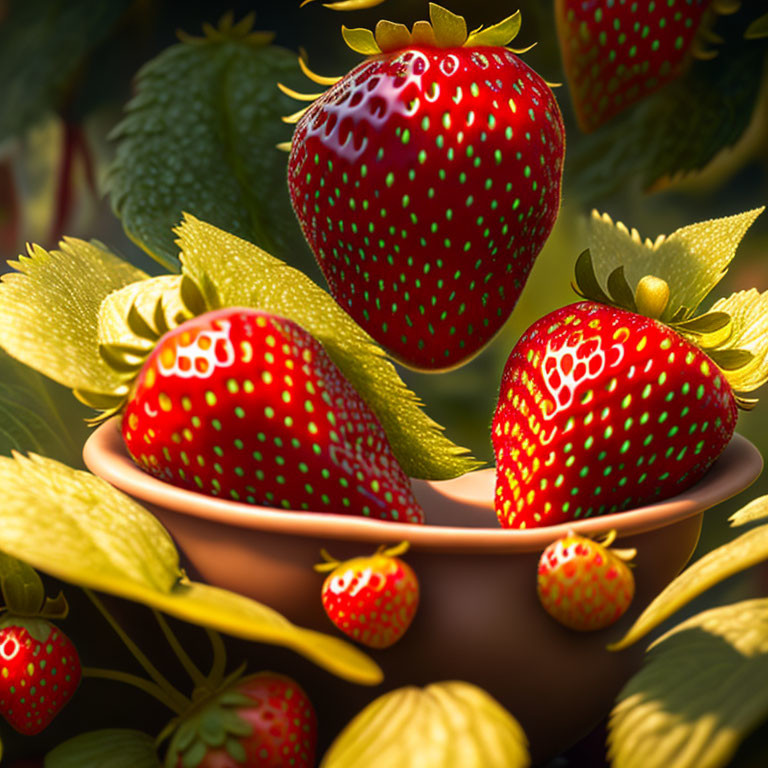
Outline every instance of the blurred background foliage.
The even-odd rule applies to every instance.
[[[470,28],[493,23],[519,8],[524,22],[516,46],[538,45],[523,58],[547,80],[565,84],[556,90],[568,133],[562,213],[510,321],[483,354],[457,370],[434,376],[403,371],[404,380],[425,400],[429,414],[446,427],[450,437],[488,462],[492,457],[489,430],[503,364],[516,339],[537,317],[576,299],[570,287],[572,264],[585,245],[583,219],[595,207],[653,239],[692,222],[735,213],[768,203],[768,38],[743,39],[749,22],[766,12],[765,0],[744,0],[738,13],[718,18],[716,30],[723,40],[714,59],[694,62],[682,80],[671,84],[591,134],[582,134],[575,121],[555,31],[553,2],[539,0],[446,0],[446,5],[467,17]],[[116,142],[108,137],[124,116],[124,107],[136,91],[136,73],[143,64],[178,42],[177,30],[198,35],[204,22],[216,23],[230,9],[236,20],[255,10],[256,28],[275,31],[275,43],[295,53],[303,46],[314,72],[338,76],[360,61],[341,41],[339,25],[371,27],[382,17],[407,23],[426,17],[427,0],[389,0],[372,10],[335,14],[316,2],[299,11],[299,0],[258,0],[229,2],[150,0],[0,0],[0,260],[15,259],[29,240],[50,249],[63,234],[104,241],[110,249],[153,275],[166,271],[126,235],[105,191],[107,172],[116,154]],[[0,451],[32,449],[79,465],[86,410],[67,392],[12,361],[0,357],[0,409],[16,416],[17,429],[0,430]],[[765,213],[751,228],[715,298],[746,287],[768,290],[768,217]],[[764,595],[768,589],[768,567],[756,567],[712,590],[688,607],[688,614],[729,601]],[[768,491],[767,477],[751,489],[707,514],[699,552],[706,551],[737,535],[726,523],[728,516],[749,499]],[[741,415],[738,430],[768,455],[768,405]],[[763,728],[744,744],[733,765],[765,765],[768,729]],[[26,419],[20,409],[22,393],[35,393],[39,416]],[[288,237],[296,252],[275,254],[297,266],[308,264],[300,243]],[[292,130],[287,125],[268,136],[287,142]],[[303,82],[297,67],[292,86]],[[273,90],[274,83],[264,81],[259,87]],[[303,90],[317,90],[308,80]]]

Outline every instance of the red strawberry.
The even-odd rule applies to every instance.
[[[397,556],[408,550],[408,542],[387,550],[383,546],[372,556],[359,557],[340,563],[323,552],[327,562],[315,566],[318,571],[331,571],[322,585],[321,598],[327,615],[338,628],[358,642],[373,648],[382,649],[391,646],[401,638],[413,620],[419,601],[419,586],[417,578],[410,566]]]
[[[564,149],[563,121],[550,87],[506,46],[520,27],[518,14],[491,28],[467,36],[464,19],[430,3],[432,23],[418,22],[410,33],[404,26],[380,21],[375,38],[365,30],[345,30],[346,39],[355,50],[373,55],[342,78],[308,108],[296,125],[287,174],[292,202],[304,233],[327,280],[334,298],[370,335],[408,366],[425,369],[446,369],[462,363],[482,349],[504,323],[517,302],[534,261],[551,231],[559,208]]]
[[[709,56],[694,45],[695,37],[710,26],[715,6],[720,13],[738,9],[738,2],[703,0],[604,0],[556,0],[556,22],[564,64],[579,125],[586,132],[592,131],[629,106],[641,100],[681,74],[694,55]]]
[[[124,440],[133,459],[148,472],[172,484],[224,498],[290,509],[354,514],[406,522],[423,522],[423,515],[412,494],[409,481],[395,458],[378,419],[329,358],[323,347],[295,322],[261,311],[235,307],[210,312],[183,323],[163,336],[145,362],[124,412],[122,427]]]
[[[517,528],[543,526],[627,509],[678,494],[701,478],[731,439],[738,415],[734,396],[721,370],[707,355],[673,329],[653,319],[615,307],[593,302],[582,302],[553,311],[530,327],[515,346],[505,366],[492,434],[497,466],[496,511],[503,526]]]
[[[14,729],[24,734],[33,735],[44,730],[69,700],[80,682],[81,668],[77,652],[73,644],[62,631],[44,619],[30,619],[8,616],[0,620],[0,713]]]
[[[267,671],[240,679],[215,695],[178,726],[172,739],[165,765],[184,768],[314,768],[317,733],[316,714],[306,694],[296,682],[285,676]]]
[[[626,562],[635,555],[635,550],[612,550],[608,548],[616,536],[613,530],[603,543],[599,543],[572,532],[549,545],[542,554],[538,568],[537,591],[542,605],[553,618],[571,629],[585,631],[602,629],[614,623],[625,613],[634,596],[635,586],[633,574]]]

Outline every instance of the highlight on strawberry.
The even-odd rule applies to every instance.
[[[321,553],[325,561],[315,566],[317,572],[329,572],[321,588],[321,599],[327,615],[337,628],[361,644],[377,649],[389,648],[402,637],[412,622],[417,610],[419,601],[419,582],[412,568],[398,556],[409,550],[409,542],[404,542],[392,548],[381,546],[374,555],[357,557],[341,562],[335,559],[323,549]]]
[[[593,631],[605,628],[616,622],[626,612],[635,594],[635,580],[629,563],[636,554],[635,549],[610,549],[617,532],[612,529],[601,542],[571,532],[551,543],[543,552],[538,565],[537,592],[543,608],[556,620],[568,628],[580,631]]]
[[[723,276],[739,242],[762,208],[738,215],[687,226],[653,242],[595,212],[591,219],[591,246],[576,261],[576,290],[586,300],[557,310],[538,320],[524,333],[507,359],[491,430],[496,462],[495,508],[502,526],[519,529],[556,524],[629,509],[671,497],[698,481],[727,446],[735,429],[738,408],[750,409],[758,402],[745,396],[768,380],[768,292],[740,291],[715,302],[706,313],[697,314],[697,307]]]
[[[587,133],[595,130],[618,114],[661,88],[682,74],[694,59],[711,59],[717,55],[717,45],[723,41],[712,29],[718,15],[735,13],[741,6],[740,0],[645,0],[641,2],[615,2],[611,0],[596,0],[586,3],[581,0],[555,0],[555,17],[564,66],[579,126]]]
[[[301,59],[302,70],[316,83],[331,86],[325,93],[301,94],[283,86],[282,91],[311,104],[285,120],[296,124],[287,167],[291,201],[304,234],[338,304],[398,360],[413,368],[435,371],[455,367],[477,354],[501,328],[516,304],[535,259],[547,239],[558,214],[564,154],[564,132],[561,114],[549,85],[509,47],[522,25],[519,12],[492,26],[469,32],[464,18],[430,2],[430,21],[416,21],[411,30],[401,24],[381,20],[374,31],[342,28],[345,43],[367,59],[341,78],[318,77]]]
[[[159,327],[155,347],[143,363],[122,410],[122,434],[131,457],[142,469],[171,484],[221,498],[287,509],[359,515],[384,520],[423,523],[423,513],[413,496],[409,480],[393,454],[385,432],[375,414],[339,370],[321,344],[295,322],[268,312],[236,306],[203,313],[171,329]],[[138,352],[124,348],[102,348],[104,358],[119,367],[122,355]],[[162,327],[162,309],[154,314]],[[143,320],[145,337],[151,330]],[[138,322],[135,311],[129,321]]]

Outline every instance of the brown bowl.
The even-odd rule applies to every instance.
[[[370,652],[385,672],[385,682],[375,690],[358,687],[311,668],[300,680],[314,700],[330,738],[373,697],[395,687],[453,679],[471,681],[493,694],[522,722],[537,760],[555,754],[582,736],[607,713],[618,690],[639,665],[643,644],[620,653],[607,652],[605,644],[618,638],[650,600],[686,565],[697,543],[705,510],[750,486],[763,468],[759,451],[738,434],[702,480],[679,496],[647,507],[551,527],[521,531],[500,529],[493,509],[494,470],[483,470],[446,482],[413,481],[414,492],[425,511],[428,525],[420,526],[323,513],[284,511],[223,500],[174,487],[145,473],[133,463],[123,445],[116,419],[97,428],[84,447],[84,460],[90,470],[147,506],[167,527],[192,567],[207,581],[262,601],[301,625],[331,633],[336,631],[325,615],[319,598],[323,577],[312,570],[324,547],[339,559],[370,553],[379,545],[408,540],[412,546],[406,557],[421,581],[421,601],[417,617],[402,640],[387,650]],[[617,625],[596,633],[577,633],[560,626],[540,608],[535,589],[537,562],[542,549],[570,528],[589,535],[617,529],[619,546],[636,548],[636,597],[627,615]]]

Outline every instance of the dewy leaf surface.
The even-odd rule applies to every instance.
[[[610,719],[609,754],[613,768],[719,768],[728,764],[741,740],[768,716],[768,599],[760,598],[706,611],[680,624],[653,645],[642,668],[622,690]]]
[[[9,137],[21,135],[28,127],[60,106],[63,88],[89,53],[104,39],[130,4],[130,0],[70,0],[54,4],[46,0],[25,0],[1,4],[8,10],[0,26],[0,144]]]
[[[32,455],[28,457],[17,456],[13,458],[0,457],[0,486],[3,490],[3,505],[0,511],[0,551],[61,580],[139,602],[195,624],[206,626],[250,640],[281,645],[295,650],[335,674],[355,682],[375,684],[382,680],[381,669],[366,655],[343,640],[298,627],[277,612],[251,599],[214,587],[188,581],[179,567],[179,556],[167,531],[145,508],[104,481],[87,472],[75,470],[55,461]]]
[[[478,463],[443,435],[442,428],[425,414],[418,399],[405,385],[383,352],[328,294],[303,274],[253,245],[189,215],[177,230],[182,256],[183,273],[194,279],[199,286],[214,285],[223,306],[245,306],[267,310],[292,319],[321,342],[332,359],[375,412],[387,433],[393,451],[406,473],[413,477],[444,479],[457,476],[477,467]]]
[[[161,763],[158,756],[154,738],[142,732],[125,729],[106,729],[83,733],[60,744],[45,756],[45,768],[161,768]]]
[[[103,299],[113,291],[133,282],[148,277],[145,273],[110,253],[97,244],[69,238],[60,243],[60,250],[47,251],[39,246],[30,246],[30,256],[9,264],[17,271],[4,274],[0,286],[0,345],[12,356],[66,387],[111,393],[119,384],[119,379],[106,365],[98,353],[98,312]]]
[[[610,647],[611,650],[621,650],[636,642],[654,629],[675,612],[711,587],[723,580],[758,563],[768,559],[768,525],[764,525],[748,531],[737,538],[709,552],[686,569],[661,592],[647,607],[622,639]]]
[[[614,223],[609,215],[593,212],[589,222],[589,249],[597,278],[600,284],[606,286],[609,275],[620,266],[624,266],[626,279],[634,292],[640,279],[647,275],[653,275],[666,281],[670,289],[669,303],[660,320],[669,322],[681,306],[687,309],[690,317],[704,298],[722,278],[735,254],[737,247],[751,225],[764,209],[758,208],[740,214],[696,223],[680,228],[667,237],[661,236],[654,241],[643,239],[635,229],[630,230],[620,222]]]
[[[171,229],[179,223],[183,212],[189,212],[262,247],[319,278],[321,274],[302,236],[290,203],[286,182],[287,155],[275,147],[290,138],[290,130],[280,119],[296,110],[296,103],[277,89],[277,82],[300,89],[304,84],[294,52],[217,34],[216,39],[193,39],[170,47],[142,68],[136,82],[136,95],[126,108],[126,116],[112,135],[118,140],[116,157],[107,180],[113,206],[130,237],[168,268],[179,269],[178,254]]]
[[[494,699],[478,687],[464,682],[444,682],[430,685],[423,689],[414,687],[402,688],[383,695],[370,704],[351,721],[333,743],[321,762],[320,768],[451,768],[522,768],[530,764],[526,736],[514,717]]]

